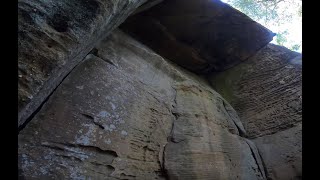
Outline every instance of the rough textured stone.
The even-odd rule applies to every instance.
[[[246,59],[271,41],[274,34],[242,13],[234,9],[228,5],[218,0],[167,0],[149,9],[128,18],[120,27],[143,43],[150,47],[162,56],[192,71],[199,73],[206,73],[212,71],[220,71],[230,67]]]
[[[295,127],[269,135],[257,138],[253,140],[259,150],[260,154],[263,159],[266,166],[268,177],[271,179],[291,180],[302,179],[302,125],[301,123]]]
[[[263,179],[264,175],[256,149],[252,143],[240,136],[246,133],[234,109],[202,79],[194,74],[187,72],[168,62],[151,50],[120,32],[116,31],[93,50],[80,65],[75,68],[56,90],[32,120],[19,134],[19,168],[21,176],[27,179],[52,177],[56,179],[66,178],[75,179],[166,179]]]
[[[233,179],[253,180],[260,179],[285,180],[302,178],[302,142],[301,101],[301,54],[293,52],[283,47],[270,44],[265,46],[272,39],[273,33],[238,11],[217,0],[113,0],[71,0],[67,1],[37,0],[20,0],[18,4],[19,82],[19,126],[21,130],[19,134],[19,175],[21,179],[214,179],[220,180]],[[119,30],[115,30],[108,38],[104,38],[131,14],[132,16],[120,27],[141,42],[138,42]],[[192,73],[176,65],[177,64],[198,74]],[[29,116],[32,121],[24,123]],[[212,85],[222,96],[213,90]],[[42,104],[41,110],[35,111]]]
[[[302,148],[301,150],[302,142],[301,136],[302,126],[302,63],[301,54],[297,53],[276,45],[270,44],[262,49],[255,55],[244,62],[224,72],[212,75],[209,79],[214,87],[236,110],[242,122],[247,133],[246,136],[252,139],[256,144],[262,157],[266,171],[267,179],[278,179],[285,180],[302,178]]]
[[[212,75],[210,81],[215,88],[236,110],[246,130],[249,137],[252,138],[274,133],[292,127],[301,122],[302,118],[302,77],[301,54],[273,44],[269,44],[248,60],[222,73]]]
[[[18,125],[23,124],[28,117],[36,110],[45,99],[70,71],[80,62],[99,40],[106,36],[116,27],[125,20],[125,18],[146,0],[19,0],[18,3],[18,70],[19,76],[18,87],[18,108],[19,114]]]
[[[224,105],[225,101],[215,93],[210,91],[206,91],[194,85],[185,85],[175,85],[176,93],[175,106],[173,110],[176,118],[173,122],[173,126],[168,144],[166,145],[164,157],[165,161],[164,167],[168,174],[169,179],[259,179],[263,179],[265,176],[263,169],[260,158],[256,152],[252,151],[246,140],[238,135],[238,129],[234,122],[232,117],[226,109]]]

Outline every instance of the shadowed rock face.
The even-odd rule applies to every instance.
[[[225,4],[217,0],[167,0],[145,11],[130,17],[120,26],[123,30],[150,47],[162,56],[172,61],[189,70],[199,73],[206,73],[214,71],[222,71],[248,58],[271,41],[274,34],[267,29],[240,12]]]
[[[142,0],[88,0],[50,1],[38,0],[27,1],[21,0],[18,5],[19,79],[19,154],[19,176],[23,179],[213,179],[221,180],[232,179],[252,180],[261,179],[283,180],[300,179],[302,174],[301,163],[302,156],[301,135],[302,130],[301,107],[301,54],[293,52],[283,47],[270,44],[266,45],[272,39],[273,33],[231,7],[219,1],[191,0],[159,0],[146,1]],[[133,37],[119,30],[111,31],[126,19],[130,14],[134,14],[120,27]],[[24,123],[28,116],[30,121]]]
[[[120,32],[117,31],[95,48],[94,53],[87,56],[85,61],[75,68],[57,89],[29,124],[19,133],[19,168],[22,176],[27,179],[35,178],[63,178],[80,179],[84,178],[103,179],[204,179],[215,177],[217,179],[263,179],[265,175],[261,161],[254,145],[239,135],[246,133],[240,121],[232,107],[204,81],[195,75],[187,72],[166,61],[149,49]]]
[[[34,112],[52,91],[62,80],[86,55],[94,46],[98,41],[105,37],[116,27],[125,20],[126,17],[146,0],[65,0],[19,0],[18,5],[18,70],[19,76],[18,87],[18,105],[19,115],[18,125],[23,124],[28,117]]]
[[[302,171],[301,161],[302,157],[302,138],[301,134],[302,128],[302,66],[301,54],[273,44],[269,44],[253,56],[246,61],[224,72],[212,75],[209,79],[215,88],[236,110],[247,132],[247,136],[253,140],[257,146],[264,161],[267,175],[271,179],[301,179]]]

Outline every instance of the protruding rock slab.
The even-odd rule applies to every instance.
[[[146,0],[47,0],[19,0],[18,3],[18,70],[19,76],[18,87],[18,112],[18,125],[20,126],[40,105],[52,91],[62,80],[87,54],[95,45],[98,41],[105,37],[116,27],[125,20],[125,18]]]
[[[274,35],[273,33],[261,25],[257,23],[242,13],[234,9],[228,5],[218,0],[167,0],[143,12],[130,17],[119,27],[153,49],[162,56],[176,63],[185,68],[198,73],[205,73],[213,71],[220,71],[230,67],[248,58],[271,41]]]
[[[239,136],[239,120],[234,111],[222,97],[211,89],[209,85],[194,74],[186,72],[166,61],[146,47],[128,37],[123,33],[116,31],[93,50],[86,60],[76,67],[57,89],[32,120],[19,134],[19,168],[21,176],[27,179],[37,178],[74,179],[90,178],[95,179],[155,179],[176,178],[181,179],[192,178],[227,179],[225,178],[259,179],[263,176],[251,150],[245,140]]]

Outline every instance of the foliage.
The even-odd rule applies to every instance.
[[[284,46],[284,43],[288,42],[287,41],[286,34],[287,36],[288,32],[286,29],[286,31],[279,33],[276,35],[276,43],[279,45]]]
[[[280,24],[289,20],[295,15],[299,15],[300,16],[302,15],[301,0],[247,0],[230,0],[226,2],[232,3],[231,4],[231,5],[239,9],[239,10],[247,15],[257,21],[263,21],[265,25],[266,24],[271,23],[275,23]],[[296,12],[292,12],[284,11],[280,7],[280,5],[286,3],[290,3],[290,5],[293,5],[297,7],[297,11]]]
[[[273,4],[275,3],[275,0],[269,0],[271,1],[265,0],[258,1],[252,0],[234,0],[233,3],[234,6],[237,7],[244,13],[251,17],[255,17],[257,19],[262,20],[266,23],[274,19],[277,19],[279,16],[276,10],[277,4]]]
[[[298,51],[299,50],[301,45],[300,44],[297,44],[293,45],[290,49],[294,51]]]
[[[286,23],[290,23],[293,18],[302,18],[302,0],[223,0],[247,15],[256,21],[262,24],[267,27],[279,27]],[[288,41],[288,35],[289,37],[288,29],[284,30],[280,30],[280,32],[276,32],[275,43],[283,46],[287,45],[289,49],[297,51],[300,47],[302,43],[292,45],[292,41]],[[289,5],[291,9],[294,9],[294,11],[290,10],[287,10]]]

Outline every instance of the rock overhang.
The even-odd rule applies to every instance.
[[[120,28],[164,57],[191,71],[201,74],[223,71],[247,59],[270,42],[275,34],[271,31],[239,11],[224,3],[218,0],[202,0],[198,1],[188,0],[169,0],[161,2],[154,6],[137,13],[129,17],[120,27]]]

